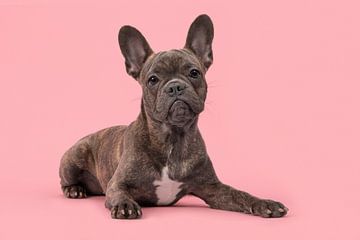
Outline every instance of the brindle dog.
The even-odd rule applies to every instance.
[[[119,33],[119,42],[121,51],[124,56],[127,73],[136,79],[142,87],[141,111],[137,119],[128,126],[116,126],[102,130],[82,138],[64,154],[61,161],[60,170],[61,186],[65,196],[69,198],[84,198],[89,195],[106,195],[106,206],[111,212],[111,217],[119,219],[131,219],[140,218],[142,214],[140,206],[172,205],[185,195],[192,194],[204,200],[211,208],[241,212],[264,217],[283,217],[288,209],[279,202],[257,198],[245,192],[237,190],[220,182],[216,175],[197,125],[199,115],[203,110],[207,92],[207,85],[204,74],[213,62],[212,43],[214,31],[211,19],[206,15],[199,15],[192,24],[188,32],[185,48],[154,53],[144,37],[138,30],[130,26],[123,26]]]

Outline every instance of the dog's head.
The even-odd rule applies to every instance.
[[[194,120],[203,109],[207,91],[207,85],[205,79],[205,73],[212,63],[213,58],[212,51],[212,43],[214,31],[211,19],[206,15],[201,15],[194,20],[189,29],[184,48],[154,53],[144,37],[138,30],[130,26],[124,26],[120,29],[119,36],[119,42],[121,51],[125,58],[125,62],[127,73],[136,79],[142,87],[143,93],[142,101],[144,109],[147,115],[155,121],[179,127],[183,127]]]

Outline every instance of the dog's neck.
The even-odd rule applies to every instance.
[[[136,121],[140,127],[144,129],[147,134],[146,138],[147,137],[149,141],[149,145],[160,152],[167,153],[171,152],[177,149],[186,149],[186,146],[195,138],[199,136],[199,130],[197,125],[198,119],[198,115],[187,124],[183,127],[179,127],[171,125],[167,123],[157,121],[149,116],[146,111],[143,102],[141,104],[141,111]]]

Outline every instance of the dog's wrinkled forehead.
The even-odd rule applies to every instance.
[[[162,75],[158,77],[166,78],[170,78],[176,75],[183,74],[190,69],[195,68],[201,72],[205,72],[205,68],[198,58],[194,54],[188,50],[184,49],[175,49],[173,50],[165,51],[154,54],[148,58],[148,59],[145,63],[140,75],[140,82],[148,78],[151,74]]]

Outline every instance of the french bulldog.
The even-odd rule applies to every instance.
[[[209,157],[197,124],[199,115],[203,111],[207,92],[206,73],[213,61],[212,44],[214,33],[213,24],[208,15],[199,15],[189,28],[184,48],[154,53],[143,35],[133,26],[124,26],[120,29],[118,38],[121,51],[125,59],[126,72],[137,80],[142,89],[141,110],[136,120],[128,126],[116,126],[104,129],[82,138],[63,155],[60,166],[61,189],[67,198],[84,198],[90,195],[106,195],[105,206],[110,210],[112,219],[136,219],[142,216],[141,206],[166,206],[174,204],[185,195],[191,194],[205,201],[211,208],[245,213],[263,217],[283,217],[289,210],[280,202],[259,198],[222,183],[218,178]]]

